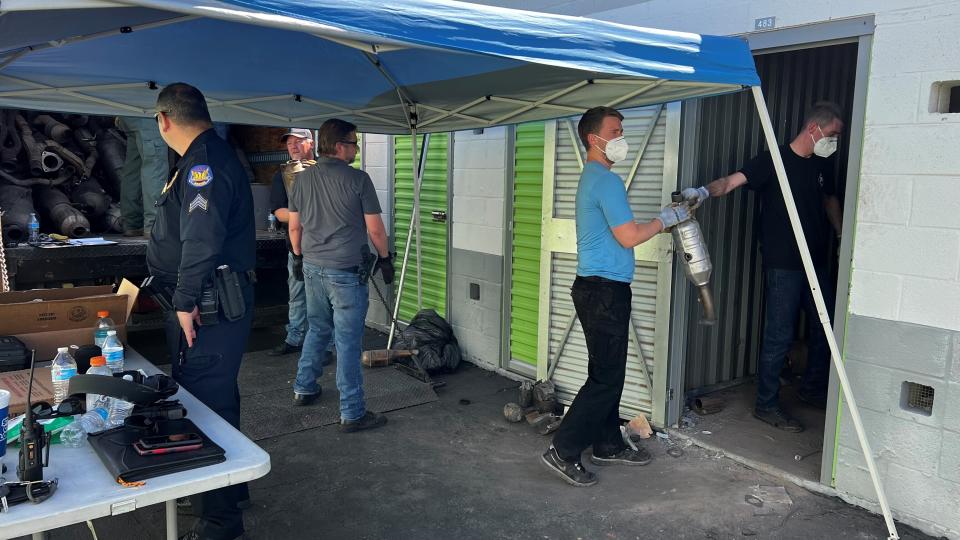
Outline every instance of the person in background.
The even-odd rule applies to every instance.
[[[799,399],[817,408],[825,408],[829,370],[829,348],[819,323],[819,317],[802,264],[774,167],[771,152],[767,150],[751,159],[738,171],[698,188],[687,188],[681,194],[695,208],[709,198],[722,196],[741,186],[757,191],[761,199],[760,242],[765,279],[765,319],[757,374],[758,388],[753,416],[783,431],[800,432],[805,428],[781,407],[779,398],[780,376],[786,356],[792,346],[799,310],[804,310],[810,323],[806,371],[797,394]],[[783,163],[828,312],[833,312],[834,288],[826,271],[830,236],[834,234],[839,238],[842,227],[841,206],[835,194],[834,165],[828,158],[836,151],[839,134],[843,131],[842,113],[838,105],[828,102],[817,102],[807,113],[801,130],[791,142],[780,147]]]
[[[151,118],[119,117],[115,120],[117,126],[127,137],[125,160],[120,173],[121,181],[119,201],[125,236],[131,237],[148,236],[156,217],[156,204],[169,172],[169,165],[167,147],[162,138],[155,120]]]

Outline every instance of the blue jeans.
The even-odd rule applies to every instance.
[[[807,366],[799,392],[809,396],[822,396],[826,391],[829,373],[830,353],[804,271],[767,269],[765,273],[765,321],[758,367],[758,389],[755,409],[761,411],[773,410],[779,406],[780,375],[786,355],[789,351],[793,342],[799,310],[803,309],[807,316],[809,330]],[[833,285],[827,281],[826,273],[820,269],[816,270],[828,312],[832,314],[834,303]]]
[[[331,337],[335,339],[337,354],[336,384],[340,395],[340,414],[343,421],[356,421],[366,414],[362,370],[360,360],[365,322],[369,301],[367,283],[360,283],[358,273],[322,267],[304,262],[304,269],[307,313],[309,325],[298,366],[294,390],[298,394],[314,394],[320,391],[317,381],[323,374],[322,362]]]
[[[286,327],[287,336],[285,341],[290,345],[298,347],[303,345],[308,325],[305,290],[305,283],[295,279],[293,268],[293,255],[288,253],[288,286],[289,296],[288,323]]]

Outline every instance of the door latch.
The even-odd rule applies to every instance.
[[[441,210],[431,211],[433,222],[447,222],[447,212]]]

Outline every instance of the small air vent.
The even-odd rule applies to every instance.
[[[905,381],[902,386],[901,397],[901,408],[910,412],[927,416],[931,416],[933,407],[934,397],[935,391],[933,387],[913,382]]]

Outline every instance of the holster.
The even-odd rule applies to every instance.
[[[148,295],[152,300],[158,304],[164,313],[176,310],[174,309],[173,302],[174,288],[163,284],[154,276],[149,276],[144,280],[140,286],[140,290]]]
[[[242,280],[253,282],[249,272],[243,274],[232,271],[228,265],[223,265],[217,268],[214,281],[216,285],[216,289],[219,294],[220,303],[224,317],[231,322],[241,319],[244,315],[246,308],[242,285]]]

